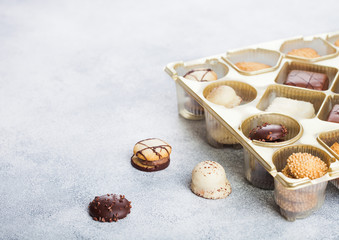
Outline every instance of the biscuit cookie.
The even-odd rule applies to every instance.
[[[216,73],[211,69],[207,68],[196,68],[186,73],[183,77],[187,79],[194,80],[200,82],[214,81],[218,79],[218,77]]]
[[[132,166],[140,170],[149,172],[162,170],[168,167],[170,163],[170,154],[172,149],[170,145],[164,141],[160,139],[154,138],[149,138],[136,143],[133,150],[134,154],[131,158],[131,162]]]
[[[337,40],[336,40],[334,44],[335,46],[339,46],[339,39]]]
[[[272,66],[266,64],[255,62],[237,62],[239,63],[235,63],[235,67],[236,65],[240,70],[247,71],[256,71],[268,68],[271,68]]]
[[[299,49],[294,49],[287,53],[287,55],[291,55],[300,57],[309,58],[317,58],[321,56],[317,53],[317,51],[311,48],[301,48]]]

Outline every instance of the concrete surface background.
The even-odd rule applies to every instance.
[[[309,35],[338,30],[338,1],[312,1],[176,1],[87,1],[51,1],[0,1],[0,196],[0,239],[289,239],[339,239],[339,190],[329,183],[323,207],[306,219],[288,222],[281,216],[273,198],[273,192],[254,188],[244,179],[242,150],[212,148],[206,142],[204,121],[188,121],[178,116],[174,83],[162,70],[171,61],[194,59],[257,43],[301,35]],[[214,160],[223,165],[234,191],[227,199],[214,201],[200,198],[191,193],[189,186],[192,169],[199,161]],[[137,141],[150,137],[159,137],[170,143],[173,149],[171,166],[164,171],[152,173],[138,171],[129,165],[133,147]],[[87,205],[95,196],[107,193],[122,193],[132,202],[131,214],[116,223],[101,223],[93,221],[87,213]]]

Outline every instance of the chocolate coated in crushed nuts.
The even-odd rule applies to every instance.
[[[122,195],[119,196],[115,194],[105,194],[107,195],[100,196],[96,196],[93,201],[91,201],[88,208],[89,208],[89,213],[95,221],[108,222],[116,221],[119,219],[125,218],[130,212],[131,204],[125,197],[126,196]]]
[[[282,138],[286,136],[288,132],[285,126],[276,124],[272,124],[264,123],[263,125],[259,126],[258,126],[250,131],[249,135],[249,139],[252,140],[256,140],[266,142],[274,142],[283,141],[283,139]]]

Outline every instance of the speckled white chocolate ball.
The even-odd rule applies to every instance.
[[[196,165],[192,172],[192,177],[191,188],[192,192],[201,197],[212,199],[217,199],[226,198],[231,192],[231,187],[226,175],[224,168],[219,164],[213,161],[204,161]]]

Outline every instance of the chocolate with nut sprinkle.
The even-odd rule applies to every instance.
[[[124,195],[108,194],[101,196],[96,196],[92,202],[91,201],[88,207],[89,209],[89,214],[92,216],[93,220],[103,222],[110,222],[114,221],[115,222],[119,219],[125,218],[130,212],[131,204],[131,202],[126,199]]]
[[[283,141],[283,138],[287,135],[288,131],[286,127],[280,124],[281,125],[276,124],[272,124],[264,123],[263,125],[259,126],[258,126],[250,131],[249,135],[249,139],[254,140],[256,140],[266,142],[278,142]]]

